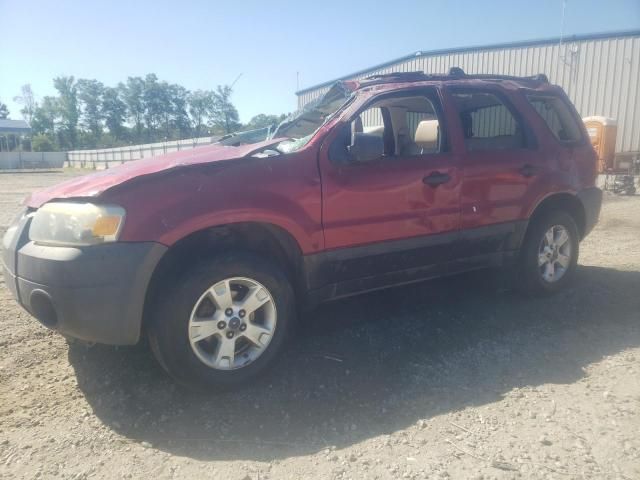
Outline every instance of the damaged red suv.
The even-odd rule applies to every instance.
[[[579,244],[597,222],[603,194],[596,186],[596,157],[580,119],[563,91],[541,75],[526,78],[467,74],[456,68],[448,74],[400,73],[335,84],[321,98],[278,126],[268,139],[247,145],[240,134],[213,145],[125,164],[34,193],[3,239],[4,280],[19,303],[44,325],[72,338],[115,345],[131,345],[146,335],[159,362],[179,383],[216,388],[241,383],[263,371],[282,349],[298,313],[320,302],[364,292],[487,267],[508,266],[516,269],[522,289],[532,293],[554,292],[566,286],[575,274]]]

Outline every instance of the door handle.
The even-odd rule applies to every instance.
[[[423,183],[432,187],[435,187],[441,184],[448,183],[451,179],[450,174],[439,172],[433,172],[427,176],[423,177]]]
[[[527,178],[534,176],[537,172],[538,168],[535,166],[530,164],[526,164],[520,168],[519,171],[521,175]]]

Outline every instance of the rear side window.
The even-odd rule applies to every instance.
[[[527,95],[528,101],[542,118],[558,141],[574,143],[582,140],[582,132],[569,108],[561,98],[552,96]]]
[[[525,138],[520,124],[505,104],[494,94],[482,92],[457,92],[452,95],[458,111],[463,129],[466,148],[470,151],[495,150],[504,150],[521,148],[525,147]]]

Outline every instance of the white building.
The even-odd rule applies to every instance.
[[[322,94],[337,80],[357,79],[372,75],[394,72],[423,71],[427,73],[447,73],[452,66],[460,67],[467,73],[516,75],[526,76],[544,72],[551,82],[562,86],[569,96],[582,117],[599,115],[616,119],[618,123],[616,150],[619,156],[640,154],[640,30],[597,34],[539,40],[482,46],[418,52],[298,91],[298,108]]]

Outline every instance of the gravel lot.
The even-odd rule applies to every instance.
[[[541,478],[640,479],[640,197],[606,197],[600,225],[583,243],[578,278],[573,288],[552,298],[530,299],[512,293],[498,274],[476,274],[377,293],[327,305],[313,313],[271,375],[237,392],[207,395],[188,393],[175,386],[157,366],[145,345],[129,348],[73,345],[42,327],[14,303],[0,279],[0,478],[177,478],[256,479]],[[0,233],[18,210],[18,203],[29,191],[57,182],[78,172],[0,174]]]

